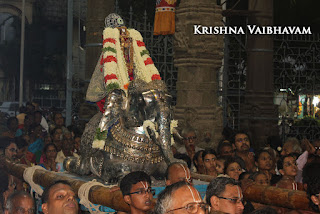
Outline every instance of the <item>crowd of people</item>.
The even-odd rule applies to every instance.
[[[48,170],[58,172],[63,172],[63,162],[66,157],[71,156],[79,157],[81,135],[81,131],[73,126],[65,127],[64,117],[61,112],[54,112],[50,115],[44,116],[36,103],[29,102],[24,106],[20,107],[19,114],[15,117],[9,117],[6,121],[6,130],[1,131],[0,151],[8,160],[28,165],[29,166],[39,165]],[[20,180],[11,175],[9,175],[2,171],[0,171],[0,198],[1,208],[5,205],[9,197],[13,192],[25,190],[29,187]]]
[[[249,135],[245,132],[233,132],[220,141],[216,147],[203,149],[199,147],[197,132],[190,128],[184,128],[181,133],[182,146],[173,145],[172,150],[177,161],[169,165],[164,177],[166,188],[158,195],[156,203],[153,199],[155,191],[152,187],[150,175],[142,171],[132,172],[123,177],[119,185],[124,200],[130,207],[130,214],[145,214],[154,212],[155,214],[176,213],[229,213],[233,214],[240,213],[313,213],[309,211],[293,210],[272,206],[268,206],[254,202],[244,200],[242,190],[242,183],[270,186],[292,190],[300,190],[306,192],[310,201],[310,206],[315,212],[319,212],[320,202],[320,140],[315,140],[311,143],[306,139],[300,141],[295,138],[288,138],[280,147],[270,144],[256,151],[252,149],[252,142]],[[25,164],[29,166],[39,165],[48,170],[58,172],[63,172],[63,162],[66,157],[73,156],[78,157],[80,150],[81,131],[71,126],[65,127],[63,115],[57,111],[49,117],[44,117],[38,106],[32,103],[27,103],[16,117],[10,117],[7,121],[7,130],[1,133],[0,151],[8,160]],[[21,180],[0,170],[0,200],[4,213],[35,213],[36,209],[33,197],[27,193],[28,186]],[[42,195],[42,212],[46,214],[79,213],[78,204],[75,193],[69,183],[62,181],[58,181],[45,189]],[[211,176],[212,180],[207,187],[205,198],[202,198],[198,191],[193,185],[192,172]]]

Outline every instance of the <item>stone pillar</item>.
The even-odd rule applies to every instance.
[[[180,4],[176,12],[176,32],[174,36],[175,40],[174,47],[175,52],[174,63],[178,69],[177,92],[177,102],[175,110],[175,118],[179,120],[179,128],[189,125],[197,130],[201,141],[205,133],[208,132],[212,135],[212,142],[216,143],[221,137],[221,132],[223,127],[222,114],[222,110],[218,105],[217,93],[218,91],[218,71],[222,65],[223,51],[223,35],[194,35],[194,25],[211,26],[222,26],[221,6],[217,6],[216,1],[208,0],[201,0],[197,1],[191,0],[183,0]],[[208,147],[209,145],[200,144],[200,146],[204,146]]]
[[[247,57],[248,61],[247,70],[247,75],[246,90],[244,110],[240,113],[244,119],[241,124],[241,128],[248,130],[251,134],[253,139],[253,147],[258,148],[264,145],[268,136],[275,135],[277,134],[277,115],[276,107],[273,103],[274,90],[273,85],[274,80],[273,75],[273,39],[272,35],[259,35],[248,35],[247,46]],[[273,25],[273,1],[267,0],[249,0],[249,11],[255,11],[252,16],[249,17],[249,24],[251,25],[268,26]]]

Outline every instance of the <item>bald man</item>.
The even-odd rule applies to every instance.
[[[30,194],[27,193],[22,191],[18,191],[10,195],[6,203],[4,214],[13,214],[26,213],[31,214],[35,213],[35,204],[33,199]]]
[[[192,186],[192,180],[189,168],[187,166],[185,163],[177,162],[172,162],[168,167],[166,173],[166,186],[168,186],[181,181],[185,181],[191,184]]]
[[[168,186],[158,195],[158,199],[154,211],[155,214],[179,213],[183,213],[204,214],[208,213],[209,205],[204,203],[198,191],[191,185],[185,181],[181,181]]]

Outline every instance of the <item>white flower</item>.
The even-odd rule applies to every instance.
[[[178,127],[178,121],[176,120],[171,120],[170,126],[171,140],[171,145],[172,147],[175,143],[173,136],[173,132],[176,127]]]
[[[92,144],[92,148],[93,148],[102,149],[100,150],[104,149],[105,144],[105,140],[101,140],[95,139]]]

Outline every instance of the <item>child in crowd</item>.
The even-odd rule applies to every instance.
[[[196,172],[200,174],[205,174],[205,169],[203,160],[202,155],[202,154],[204,150],[198,150],[200,151],[196,152],[193,158],[193,163],[196,168],[197,171]]]
[[[234,179],[237,181],[239,180],[239,177],[240,175],[243,171],[243,166],[242,168],[240,164],[237,159],[238,158],[230,157],[225,161],[224,174],[225,174]]]
[[[302,184],[296,182],[295,180],[296,174],[297,176],[298,168],[296,162],[296,157],[290,154],[282,157],[281,157],[277,164],[278,169],[282,176],[281,180],[276,183],[276,187],[284,188],[286,189],[301,190],[303,189]]]
[[[151,211],[154,205],[153,202],[153,198],[155,191],[151,187],[151,179],[149,175],[142,171],[136,171],[128,174],[121,180],[120,185],[120,189],[122,193],[124,201],[129,205],[131,214],[145,214]]]
[[[251,174],[248,178],[252,180],[253,181],[255,182],[253,183],[260,185],[269,186],[270,184],[270,182],[266,175],[264,173],[257,171],[259,172],[255,172]]]
[[[218,174],[218,175],[223,174],[224,174],[224,171],[226,158],[222,157],[218,157],[220,158],[217,158],[216,163],[216,170]]]
[[[240,181],[244,180],[249,179],[249,178],[252,173],[250,172],[242,172],[239,177],[239,181]]]
[[[279,181],[279,176],[273,173],[275,172],[273,167],[274,167],[272,156],[269,151],[265,150],[261,150],[256,153],[255,160],[256,165],[259,171],[264,173],[267,177],[270,182],[271,185],[273,185]]]

